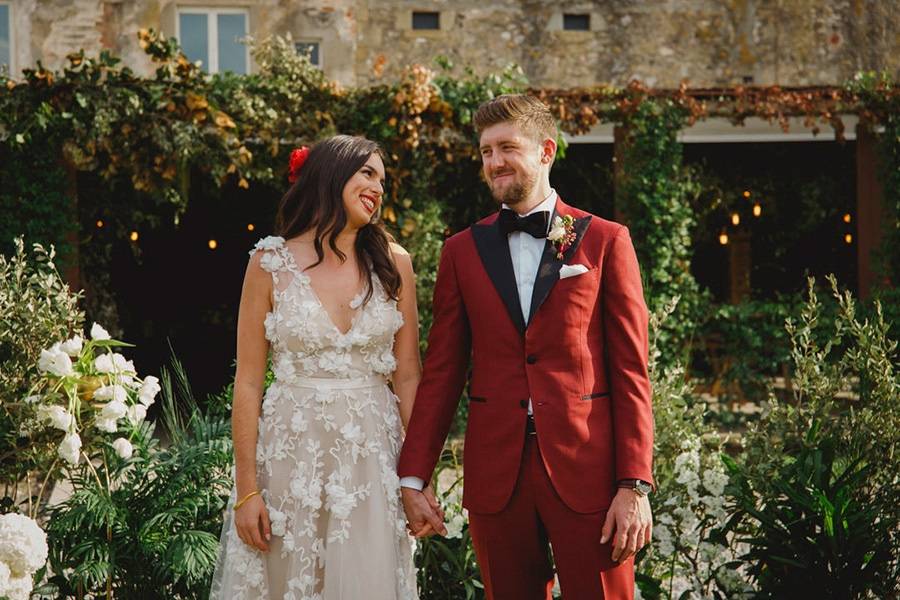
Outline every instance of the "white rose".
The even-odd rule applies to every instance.
[[[66,353],[61,350],[59,342],[53,345],[49,350],[41,350],[41,355],[38,364],[38,368],[43,371],[61,377],[72,375],[74,371],[71,359]]]
[[[41,418],[49,421],[52,427],[65,431],[69,431],[74,424],[74,416],[61,406],[55,405],[49,406],[42,406],[38,409],[38,413]]]
[[[128,407],[122,400],[114,399],[103,406],[100,411],[100,418],[117,420],[125,416],[128,411]]]
[[[94,398],[97,400],[107,400],[120,402],[124,403],[127,399],[127,391],[123,386],[116,384],[109,386],[105,385],[98,388],[94,391]]]
[[[560,240],[564,238],[566,234],[566,229],[560,220],[559,224],[555,221],[549,233],[548,234],[547,239],[551,241],[555,241]]]
[[[117,432],[117,420],[108,418],[97,418],[94,423],[96,428],[99,430],[110,433],[114,433]]]
[[[24,515],[12,513],[0,516],[0,561],[8,567],[10,576],[15,577],[36,572],[46,563],[48,550],[45,533],[34,520]]]
[[[77,357],[81,353],[83,346],[83,341],[80,335],[75,335],[75,336],[66,341],[61,344],[61,349],[68,355],[72,357]]]
[[[144,378],[139,394],[140,402],[146,406],[149,406],[153,404],[155,397],[161,389],[158,378],[152,376],[148,376]]]
[[[59,457],[73,465],[78,463],[82,444],[82,442],[79,435],[75,433],[69,433],[63,439],[58,448],[58,453]]]
[[[91,339],[99,341],[112,339],[110,335],[102,326],[97,323],[94,323],[91,329],[90,333]]]
[[[116,370],[110,353],[103,353],[95,358],[94,365],[98,373],[112,373]]]
[[[141,404],[136,404],[128,407],[128,419],[133,426],[138,426],[146,419],[147,411],[147,407]]]
[[[119,457],[127,460],[132,457],[133,451],[133,445],[126,439],[121,437],[113,441],[112,445]]]

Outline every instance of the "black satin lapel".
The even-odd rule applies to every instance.
[[[514,324],[520,333],[524,333],[525,325],[520,303],[507,237],[502,235],[496,222],[489,225],[472,225],[471,230],[476,247],[486,271],[505,305]]]
[[[573,226],[576,234],[576,238],[572,245],[565,252],[562,259],[558,259],[556,249],[551,242],[547,240],[539,265],[537,275],[533,289],[528,324],[532,321],[535,315],[549,294],[552,288],[559,279],[558,275],[562,265],[575,253],[583,238],[585,232],[590,222],[591,216],[589,215],[576,220]]]

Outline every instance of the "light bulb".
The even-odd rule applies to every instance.
[[[750,190],[745,190],[743,193],[743,197],[748,199],[751,197],[751,193]]]
[[[96,225],[97,228],[101,228],[104,226],[104,222],[101,220],[97,220]]]
[[[731,223],[735,226],[739,225],[740,223],[740,215],[737,213],[732,213],[731,218]]]
[[[137,231],[132,231],[130,234],[130,240],[133,242],[137,242],[139,237],[139,235]]]
[[[253,223],[249,223],[247,226],[247,230],[251,232],[255,230],[255,227]]]
[[[760,216],[762,212],[762,208],[760,204],[756,203],[753,207],[753,214],[756,218]]]
[[[719,243],[722,245],[727,245],[729,240],[728,241],[728,237],[727,233],[723,232],[719,234]]]
[[[850,223],[851,221],[851,216],[849,213],[845,213],[843,217],[843,221],[846,223]]]
[[[217,248],[217,242],[215,239],[211,239],[208,241],[208,245],[209,249],[214,250]]]
[[[852,234],[848,233],[844,235],[844,240],[846,244],[851,244],[852,242]]]

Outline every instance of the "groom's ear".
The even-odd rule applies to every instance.
[[[557,149],[557,144],[555,140],[548,137],[544,139],[541,145],[541,163],[552,167],[553,162],[554,162]]]

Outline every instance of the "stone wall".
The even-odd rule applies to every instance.
[[[137,44],[136,31],[150,27],[174,34],[178,6],[222,6],[247,8],[252,36],[290,33],[295,39],[320,42],[324,70],[329,77],[349,86],[394,79],[407,64],[430,63],[437,54],[450,58],[458,69],[469,66],[479,73],[497,71],[513,61],[521,66],[534,87],[570,87],[626,83],[635,77],[654,87],[675,87],[685,78],[695,87],[744,83],[794,85],[839,84],[861,69],[883,69],[900,78],[900,0],[559,0],[159,0],[11,0],[16,70],[34,64],[38,58],[52,68],[62,66],[66,54],[82,46],[91,54],[108,47],[139,72],[150,73],[150,65]],[[412,30],[412,11],[440,11],[439,31]],[[563,31],[563,13],[590,14],[590,31]]]

